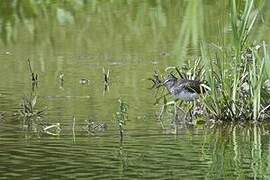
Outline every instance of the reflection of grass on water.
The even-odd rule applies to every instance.
[[[265,126],[261,125],[253,124],[246,125],[236,124],[227,124],[218,126],[217,126],[205,135],[206,139],[202,150],[204,155],[204,159],[211,159],[209,166],[209,171],[206,176],[210,179],[224,178],[241,179],[247,179],[253,177],[254,179],[259,178],[265,178],[268,172],[267,168],[269,156],[269,148],[266,146],[262,146],[263,142],[263,135],[270,132],[267,131]],[[233,174],[229,172],[236,172]]]

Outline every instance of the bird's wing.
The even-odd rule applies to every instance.
[[[201,93],[201,89],[200,84],[202,83],[199,81],[193,80],[190,80],[186,81],[187,82],[181,84],[184,89],[189,92],[194,93]]]

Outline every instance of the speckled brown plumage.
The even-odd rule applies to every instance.
[[[197,80],[181,79],[177,79],[176,77],[172,76],[168,77],[163,83],[170,93],[178,99],[180,99],[186,101],[193,101],[199,97],[199,93],[200,94],[205,92],[205,89],[200,85],[204,84],[202,82]]]

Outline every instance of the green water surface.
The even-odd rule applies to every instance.
[[[0,179],[270,179],[270,138],[268,125],[235,126],[229,125],[212,128],[201,126],[186,128],[181,126],[176,133],[169,120],[165,120],[166,127],[156,118],[161,105],[154,105],[155,101],[154,91],[148,89],[152,83],[146,79],[152,76],[154,70],[162,71],[168,66],[181,65],[187,60],[193,60],[199,56],[200,42],[204,41],[212,47],[223,41],[229,41],[231,30],[229,22],[229,1],[191,0],[73,0],[62,1],[22,0],[0,0],[0,111],[5,112],[4,117],[0,119]],[[58,137],[23,129],[22,122],[14,116],[20,106],[22,98],[34,93],[38,96],[37,108],[47,108],[44,118],[49,123],[60,123],[62,131]],[[255,1],[258,6],[262,4],[261,23],[256,24],[256,29],[252,35],[258,41],[263,40],[269,43],[270,21],[269,1]],[[119,134],[114,115],[119,109],[118,101],[120,97],[129,105],[128,116],[125,127],[123,144],[119,144]],[[85,129],[86,119],[107,124],[108,128],[105,132],[88,133]],[[34,70],[39,76],[38,86],[33,93],[27,62],[29,57]],[[110,70],[111,85],[108,91],[104,90],[102,68]],[[61,72],[65,75],[62,86],[58,77]],[[82,78],[89,79],[89,84],[79,84]],[[72,131],[74,115],[76,119],[75,131]]]

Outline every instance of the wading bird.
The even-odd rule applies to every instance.
[[[175,76],[171,75],[163,82],[164,85],[173,96],[177,99],[183,100],[188,102],[193,101],[199,97],[199,94],[205,93],[207,88],[205,84],[201,81],[197,80],[183,79],[177,79]]]
[[[190,102],[194,101],[199,98],[200,94],[202,94],[206,92],[207,90],[211,90],[210,89],[204,82],[199,80],[183,79],[179,79],[172,74],[171,74],[163,81],[162,85],[166,87],[170,94],[176,99],[175,101],[167,102],[166,102],[162,108],[160,116],[161,117],[163,113],[165,106],[170,105],[174,105],[175,109],[175,116],[176,114],[177,109],[176,102],[177,100],[181,100],[183,101]],[[191,111],[193,108],[193,104],[190,109],[188,111],[192,120],[192,115]]]

